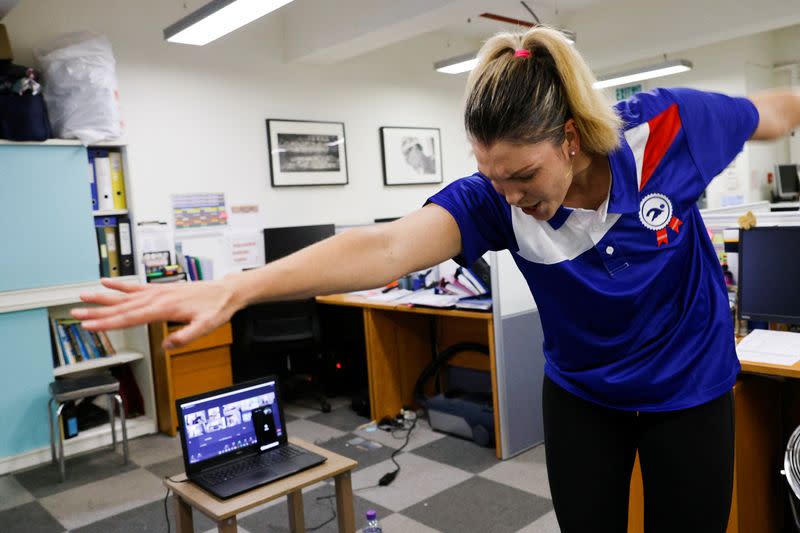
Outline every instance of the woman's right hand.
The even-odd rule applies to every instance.
[[[238,308],[234,298],[234,292],[230,285],[220,281],[146,285],[105,278],[101,280],[103,286],[118,292],[81,294],[81,301],[98,306],[74,308],[71,313],[74,318],[81,320],[83,328],[93,331],[125,328],[156,321],[186,322],[186,326],[172,333],[164,340],[163,345],[167,349],[187,344],[227,322]]]

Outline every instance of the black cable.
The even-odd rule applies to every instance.
[[[332,512],[332,516],[324,522],[314,527],[306,528],[306,531],[315,531],[320,529],[329,523],[336,519],[337,515],[336,509],[334,508],[330,498],[333,498],[337,495],[335,494],[324,496],[320,496],[315,499],[318,501],[323,500],[327,500],[330,506]]]
[[[399,433],[403,432],[407,432],[410,428],[410,426],[398,429],[391,430],[391,435],[393,439],[398,440],[403,440],[406,438],[406,434],[398,436]]]
[[[378,480],[378,486],[387,486],[392,483],[401,470],[401,467],[394,457],[407,446],[412,432],[416,425],[418,418],[416,414],[412,423],[408,430],[405,441],[402,446],[394,451],[390,458],[397,468],[393,471],[385,474]],[[436,360],[438,356],[438,328],[440,323],[435,315],[428,316],[429,338],[431,347],[432,357],[432,361]],[[394,329],[395,342],[399,345],[399,333],[397,328]],[[378,422],[378,428],[382,424]]]
[[[165,515],[167,526],[167,533],[170,533],[170,523],[168,511],[168,507],[167,503],[168,499],[171,489],[167,488],[166,494],[164,499],[164,503]],[[184,483],[188,481],[188,478],[181,480],[175,480],[165,475],[164,479],[174,483]]]
[[[395,427],[381,428],[386,430],[384,431],[389,431],[393,439],[398,440],[406,440],[407,432],[411,430],[412,425],[407,423],[409,421],[405,420],[401,423],[400,421],[395,422]],[[403,433],[402,435],[398,436],[399,433]]]
[[[170,533],[170,523],[168,514],[168,510],[167,501],[170,493],[170,489],[167,489],[164,501],[165,516],[167,525],[167,533]]]
[[[415,416],[410,427],[409,428],[403,445],[395,450],[390,457],[390,458],[397,468],[393,471],[385,474],[379,479],[378,486],[387,486],[392,483],[401,470],[400,464],[396,461],[395,456],[407,446],[409,442],[411,434],[417,423],[418,416]]]
[[[331,500],[336,497],[336,493],[324,496],[320,496],[316,498],[317,501],[328,500],[333,514],[329,519],[322,523],[316,526],[310,528],[306,528],[306,531],[315,531],[323,527],[337,518],[337,513],[333,505]],[[381,487],[377,484],[353,490],[353,492],[359,492],[365,490]]]

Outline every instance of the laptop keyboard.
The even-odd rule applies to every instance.
[[[307,453],[302,449],[291,445],[280,447],[254,456],[232,464],[202,474],[201,476],[204,481],[213,486],[237,477],[249,471],[256,470],[284,462],[292,458]]]

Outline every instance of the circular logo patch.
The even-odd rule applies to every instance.
[[[639,217],[642,224],[649,229],[656,231],[660,230],[666,227],[672,217],[673,210],[671,202],[665,195],[658,193],[653,193],[646,196],[641,200],[639,212]]]

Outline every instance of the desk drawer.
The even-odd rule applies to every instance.
[[[194,352],[220,346],[232,344],[232,332],[230,323],[226,322],[225,324],[187,345],[177,348],[168,350],[168,354],[172,356],[189,352]],[[168,334],[184,326],[176,324],[170,324],[167,328]]]
[[[229,347],[223,346],[196,352],[178,355],[171,358],[171,369],[174,398],[177,399],[225,387],[232,385],[232,377]]]

